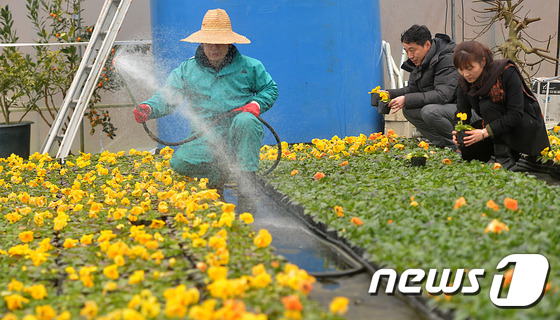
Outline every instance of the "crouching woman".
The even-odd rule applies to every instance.
[[[544,148],[549,147],[549,142],[543,117],[537,100],[526,84],[518,68],[512,60],[494,60],[492,52],[489,48],[476,41],[468,41],[460,44],[455,49],[453,58],[455,66],[460,74],[459,78],[457,112],[467,114],[467,124],[473,117],[471,110],[483,119],[470,124],[476,129],[467,131],[464,140],[464,145],[460,145],[460,149],[465,160],[477,159],[485,162],[493,159],[507,169],[512,169],[522,153],[536,159]],[[454,130],[453,138],[456,143],[456,134]]]

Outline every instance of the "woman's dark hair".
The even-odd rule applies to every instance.
[[[481,64],[485,60],[487,66],[493,62],[493,54],[491,50],[487,47],[479,42],[473,41],[466,41],[456,46],[453,56],[453,60],[454,66],[458,69],[463,69],[469,67],[474,61]]]
[[[401,34],[401,43],[412,44],[410,43],[415,43],[422,46],[428,41],[432,40],[431,34],[429,30],[425,25],[421,26],[417,25],[414,25]]]

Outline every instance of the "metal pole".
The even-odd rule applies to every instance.
[[[455,0],[451,0],[451,31],[452,35],[451,37],[453,41],[456,41],[455,22]]]
[[[557,29],[557,33],[556,35],[557,39],[557,43],[556,58],[557,60],[555,64],[555,75],[558,75],[559,64],[558,60],[560,56],[560,0],[559,0],[558,7],[559,12],[558,14]]]
[[[85,147],[84,126],[84,120],[83,117],[80,126],[80,150],[83,154],[85,151]],[[76,0],[78,1],[78,34],[80,38],[81,36],[81,4],[80,0]],[[83,58],[82,50],[82,46],[78,46],[78,48],[79,56]]]

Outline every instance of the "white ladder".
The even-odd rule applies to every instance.
[[[104,4],[96,24],[90,40],[78,69],[61,107],[52,125],[41,149],[41,154],[49,153],[55,141],[61,141],[56,157],[64,159],[68,156],[73,142],[86,109],[93,93],[96,84],[102,72],[102,69],[110,53],[118,33],[132,0],[105,0]],[[70,119],[65,132],[63,132],[63,126],[66,120],[70,115]]]

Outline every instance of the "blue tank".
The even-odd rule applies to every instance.
[[[178,41],[199,30],[206,10],[220,8],[226,10],[231,20],[233,31],[248,37],[252,44],[236,45],[241,53],[261,61],[278,85],[279,97],[272,109],[261,116],[274,127],[282,140],[290,143],[309,142],[314,138],[330,138],[336,135],[340,137],[383,131],[383,118],[371,104],[368,91],[379,85],[383,87],[381,35],[379,0],[330,1],[326,0],[220,0],[206,1],[184,0],[151,0],[151,14],[153,53],[158,76],[164,80],[169,72],[187,58],[192,57],[198,45]],[[186,120],[176,113],[158,120],[158,136],[165,141],[178,141],[184,139],[190,130]],[[271,133],[267,132],[263,143],[270,144],[275,141]]]

